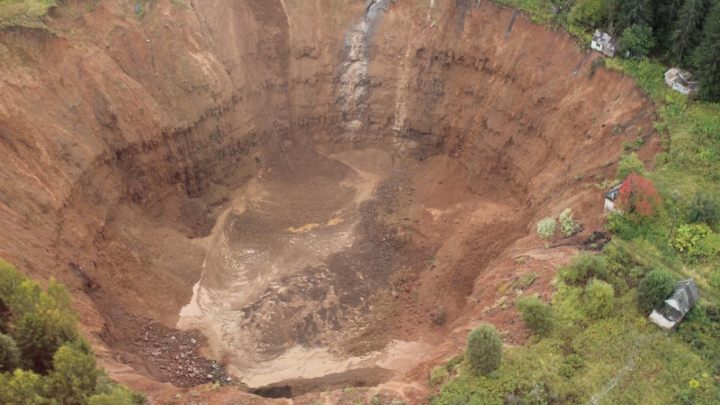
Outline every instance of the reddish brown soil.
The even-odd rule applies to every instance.
[[[519,292],[549,297],[555,269],[588,243],[589,233],[603,230],[602,191],[596,185],[613,178],[623,141],[646,140],[639,154],[648,163],[660,147],[653,129],[654,109],[631,79],[602,68],[589,78],[594,53],[573,73],[584,52],[569,35],[535,25],[521,13],[508,39],[504,35],[513,11],[484,0],[478,10],[472,2],[450,0],[393,2],[360,53],[348,49],[364,13],[365,1],[293,0],[192,2],[184,0],[145,3],[145,16],[134,15],[131,3],[109,0],[102,2],[68,1],[44,18],[49,30],[5,29],[0,36],[0,255],[40,282],[54,276],[69,287],[85,333],[112,377],[146,392],[153,403],[286,403],[252,396],[233,387],[177,389],[202,382],[219,357],[209,349],[199,351],[200,335],[173,330],[181,307],[189,302],[210,248],[203,242],[238,190],[252,178],[266,183],[283,207],[281,217],[236,216],[248,226],[236,229],[238,240],[262,242],[263,233],[322,220],[353,193],[338,183],[353,172],[347,165],[322,157],[344,151],[378,148],[394,159],[369,200],[342,214],[358,220],[352,247],[302,274],[323,276],[315,303],[331,288],[343,296],[336,313],[359,313],[366,326],[326,343],[320,331],[346,326],[327,310],[321,321],[296,319],[291,311],[279,311],[274,323],[256,322],[265,340],[278,339],[272,350],[296,345],[328,345],[339,355],[361,355],[386,346],[391,340],[422,340],[435,346],[413,370],[375,388],[323,393],[316,386],[330,382],[293,383],[297,392],[314,391],[295,399],[297,403],[368,401],[375,395],[416,403],[423,400],[428,369],[460,352],[468,329],[485,320],[502,329],[507,345],[523,344],[528,337],[511,302]],[[537,220],[570,207],[584,229],[572,238],[551,240],[545,248],[534,233]],[[192,357],[192,376],[171,369],[181,352]],[[299,297],[313,296],[309,286],[289,279],[287,284]],[[384,371],[355,378],[375,382],[387,378]],[[534,272],[538,277],[528,287],[519,284],[520,276]]]

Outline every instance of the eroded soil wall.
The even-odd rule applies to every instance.
[[[452,209],[467,198],[487,198],[484,212],[495,212],[497,221],[482,219],[459,237],[461,228],[441,225],[445,219],[434,214],[418,220],[417,235],[406,249],[431,258],[451,249],[422,294],[399,308],[397,319],[418,319],[415,326],[402,326],[402,337],[411,341],[431,329],[439,342],[451,329],[433,328],[424,311],[444,305],[454,320],[467,311],[467,296],[476,297],[482,286],[472,284],[518,238],[531,233],[533,225],[541,217],[575,204],[577,211],[589,211],[589,223],[603,215],[581,205],[596,197],[574,179],[611,174],[623,141],[633,141],[639,135],[652,140],[652,107],[630,79],[601,68],[590,77],[590,64],[599,55],[592,53],[587,58],[574,39],[560,31],[551,31],[521,14],[505,37],[513,11],[486,1],[478,9],[470,0],[371,2],[370,9],[362,0],[168,1],[146,3],[143,14],[135,14],[130,3],[72,1],[53,9],[45,20],[48,31],[10,29],[0,32],[0,254],[37,280],[54,276],[71,289],[86,332],[111,371],[133,374],[107,346],[133,339],[140,332],[131,317],[154,319],[172,328],[200,276],[208,247],[200,239],[208,234],[235,191],[260,173],[293,171],[293,153],[316,149],[326,154],[373,147],[406,160],[404,170],[425,176],[409,180],[417,194],[404,198],[408,206],[421,201],[439,212],[456,212],[447,225],[463,223],[472,212]],[[424,280],[419,272],[393,279],[395,285]],[[423,173],[423,162],[435,159],[434,168]],[[442,297],[424,305],[423,297]]]

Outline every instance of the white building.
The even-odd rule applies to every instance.
[[[686,95],[689,95],[696,92],[697,88],[696,84],[693,80],[694,76],[692,73],[673,67],[666,72],[664,76],[665,78],[665,84],[672,89]]]
[[[620,187],[621,187],[622,183],[621,183],[611,189],[605,196],[605,202],[604,204],[605,210],[612,212],[616,212],[615,207],[615,202],[618,196]]]
[[[685,315],[691,310],[695,303],[700,298],[698,286],[693,279],[686,279],[676,283],[675,289],[672,295],[664,301],[663,305],[653,311],[649,317],[650,321],[667,330],[671,330],[676,325],[681,322]]]
[[[593,36],[591,44],[591,48],[595,50],[599,51],[608,56],[612,58],[616,54],[618,45],[618,41],[610,35],[599,30],[596,30]]]

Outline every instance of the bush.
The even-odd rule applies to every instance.
[[[548,337],[554,328],[555,322],[552,308],[537,297],[524,297],[516,300],[516,305],[521,318],[527,327],[543,337]]]
[[[684,255],[685,261],[693,263],[696,262],[701,262],[707,259],[717,256],[720,251],[720,235],[715,233],[705,224],[686,224],[679,227],[676,235],[672,242],[672,246],[680,253]]]
[[[639,175],[633,173],[626,178],[619,189],[616,204],[617,208],[623,212],[623,216],[636,223],[645,218],[651,217],[661,205],[662,201],[654,184],[650,181]]]
[[[437,366],[432,369],[431,368],[430,377],[427,383],[428,388],[436,385],[443,381],[449,374],[446,368],[442,366]]]
[[[673,292],[675,283],[672,277],[664,271],[660,270],[652,270],[642,279],[638,287],[638,303],[641,310],[648,313],[662,304],[663,301]]]
[[[563,237],[568,237],[575,233],[579,229],[579,225],[574,221],[571,209],[567,208],[560,214],[559,219]]]
[[[704,223],[717,230],[717,227],[720,223],[720,202],[717,195],[701,191],[699,191],[694,196],[692,200],[688,203],[687,212],[687,216],[688,222],[695,223]]]
[[[593,277],[601,279],[605,279],[608,274],[608,262],[604,257],[585,252],[581,252],[572,259],[569,267],[561,267],[558,271],[559,277],[565,282],[571,284],[580,284]]]
[[[588,317],[592,319],[601,319],[609,317],[612,313],[615,300],[613,287],[608,283],[601,280],[593,279],[588,284],[586,288],[583,300],[585,307],[585,311]]]
[[[564,358],[563,357],[563,361],[558,370],[558,374],[564,377],[569,378],[575,375],[577,371],[585,367],[585,363],[583,359],[577,354],[572,353]]]
[[[20,364],[20,352],[14,339],[11,337],[4,334],[0,333],[0,372],[6,372],[15,370]]]
[[[540,220],[537,224],[537,231],[541,239],[545,240],[551,237],[556,233],[558,229],[558,225],[556,221],[553,217],[547,217]]]
[[[644,175],[645,171],[644,166],[642,162],[634,152],[629,155],[625,156],[626,155],[621,156],[619,163],[618,162],[617,177],[619,180],[623,180],[627,178],[630,174],[634,173],[640,175]]]
[[[490,324],[484,323],[479,326],[469,333],[467,340],[468,344],[466,357],[471,367],[475,373],[482,375],[486,375],[498,369],[502,360],[502,351],[503,345],[501,337],[498,331]]]
[[[438,309],[430,314],[430,318],[434,324],[439,325],[441,325],[445,323],[447,318],[447,312],[444,307],[440,306]]]

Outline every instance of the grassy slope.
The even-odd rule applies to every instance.
[[[50,8],[57,6],[56,0],[0,0],[0,30],[10,27],[17,26],[28,28],[45,28],[45,26],[40,18],[44,16]]]

